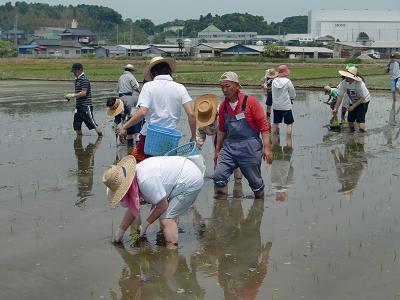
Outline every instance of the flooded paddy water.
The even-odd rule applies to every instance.
[[[393,106],[390,93],[373,92],[368,112],[366,133],[329,132],[325,126],[329,121],[329,106],[321,102],[325,97],[321,92],[299,91],[294,106],[295,125],[292,140],[287,140],[282,129],[279,144],[273,146],[275,161],[272,166],[263,165],[263,176],[266,183],[265,201],[254,201],[246,180],[239,184],[230,183],[229,200],[214,199],[212,181],[208,178],[192,210],[178,221],[181,229],[179,251],[170,251],[155,245],[158,224],[151,225],[148,232],[148,242],[139,248],[131,247],[127,236],[124,249],[111,245],[110,239],[124,212],[123,208],[109,209],[101,176],[107,166],[115,161],[118,152],[110,121],[105,115],[104,96],[112,94],[115,84],[93,83],[95,118],[106,135],[99,141],[95,132],[85,131],[81,140],[76,140],[72,127],[74,104],[64,102],[63,95],[71,90],[72,82],[0,81],[0,256],[0,299],[313,299],[400,299],[399,279],[400,233],[400,128],[387,123],[397,117],[398,107]],[[207,162],[207,176],[212,175],[213,146],[210,139],[202,150]],[[188,88],[192,98],[209,91],[221,95],[219,88]],[[260,90],[244,90],[249,93],[264,99]],[[179,128],[188,134],[184,117]],[[144,213],[148,214],[149,206],[143,206]],[[187,134],[182,141],[190,139]]]

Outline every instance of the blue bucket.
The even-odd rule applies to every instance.
[[[182,133],[178,130],[174,129],[161,127],[153,124],[147,124],[147,131],[144,150],[145,154],[152,156],[162,156],[169,151],[177,147],[179,143],[180,138],[182,137]]]
[[[199,153],[196,143],[197,142],[189,142],[167,152],[164,156],[181,156],[186,157],[196,155],[200,154]]]

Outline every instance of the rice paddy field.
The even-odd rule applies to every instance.
[[[296,62],[290,61],[250,62],[194,60],[177,60],[177,69],[173,77],[179,82],[194,85],[217,85],[220,75],[226,71],[233,71],[238,73],[242,84],[251,87],[258,87],[264,75],[267,68],[275,68],[282,63],[288,63],[291,72],[290,76],[296,87],[316,89],[322,88],[325,84],[337,85],[339,77],[338,70],[343,69],[345,63],[338,61],[324,61]],[[72,75],[69,71],[72,64],[76,60],[66,59],[0,59],[0,79],[30,79],[53,80],[72,80]],[[143,71],[149,60],[122,60],[100,59],[84,59],[78,61],[83,63],[86,73],[92,81],[104,81],[115,82],[122,73],[122,67],[128,63],[133,63],[137,70],[135,75],[139,82],[143,79]],[[389,90],[388,77],[384,72],[386,64],[384,61],[373,62],[359,65],[359,72],[363,75],[370,89]]]
[[[72,126],[74,106],[64,100],[63,95],[71,91],[73,86],[68,62],[40,68],[34,64],[28,73],[25,65],[11,67],[1,62],[1,73],[15,72],[15,76],[63,76],[67,81],[1,80],[0,85],[0,211],[0,299],[266,299],[273,300],[288,299],[345,300],[400,299],[400,258],[400,204],[399,200],[400,170],[400,147],[399,106],[387,91],[371,91],[372,98],[367,115],[367,133],[331,132],[327,127],[330,117],[330,107],[322,102],[327,97],[319,90],[306,90],[298,88],[293,110],[295,119],[293,135],[287,139],[282,128],[279,138],[272,139],[273,165],[262,164],[262,174],[266,187],[265,200],[254,200],[246,179],[239,183],[230,182],[228,199],[215,199],[211,177],[213,173],[213,142],[207,139],[202,151],[207,166],[205,184],[192,209],[179,219],[180,235],[179,248],[173,252],[157,245],[158,224],[149,226],[147,242],[133,246],[127,234],[123,247],[112,246],[111,238],[123,215],[125,209],[109,207],[101,177],[105,169],[127,152],[124,145],[117,146],[110,122],[105,113],[105,97],[115,94],[116,79],[120,73],[122,64],[87,64],[89,76],[112,81],[92,83],[94,115],[105,135],[100,141],[95,133],[84,130],[84,137],[76,139]],[[218,66],[218,71],[207,65],[179,67],[177,78],[196,81],[199,76],[215,83],[220,73],[234,66]],[[221,91],[216,86],[189,86],[188,90],[193,99],[200,94],[214,93],[222,97]],[[246,67],[234,69],[244,77],[262,78],[265,66],[253,65],[253,72]],[[298,68],[292,67],[294,81],[300,84],[302,76],[316,77],[310,67]],[[336,82],[336,69],[322,69],[327,79],[314,79],[324,85],[329,81]],[[265,97],[260,89],[247,86],[244,91],[257,97],[264,106]],[[180,143],[189,141],[187,122],[184,113],[178,127],[185,135]],[[366,69],[364,73],[378,74],[381,68]],[[142,216],[147,216],[150,206],[142,205]],[[138,67],[139,79],[143,69]],[[371,75],[371,86],[376,75]]]

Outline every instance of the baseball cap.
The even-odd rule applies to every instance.
[[[80,63],[74,63],[71,68],[71,72],[75,70],[81,70],[83,69],[83,65]]]
[[[222,76],[221,76],[219,81],[222,82],[220,81],[226,80],[234,82],[240,84],[238,75],[234,72],[229,71],[224,73],[223,72]]]

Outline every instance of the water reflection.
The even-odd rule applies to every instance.
[[[355,134],[349,135],[345,137],[345,147],[343,152],[338,148],[331,150],[336,167],[336,171],[341,187],[339,191],[344,194],[346,198],[350,199],[353,191],[356,187],[361,177],[363,172],[367,165],[367,158],[364,150],[365,138],[363,133]]]
[[[132,253],[120,247],[116,247],[116,249],[123,259],[125,264],[122,269],[119,281],[121,296],[120,298],[115,290],[110,291],[110,299],[171,299],[200,299],[204,298],[204,292],[198,283],[194,272],[189,269],[185,256],[179,254],[176,250],[160,249],[160,251],[146,247],[136,248],[137,253]]]
[[[400,104],[398,104],[398,108],[396,110],[396,106],[397,102],[393,100],[391,108],[389,115],[389,124],[392,125],[400,125]]]
[[[238,199],[230,200],[215,200],[211,218],[207,224],[198,211],[194,210],[194,222],[199,238],[200,248],[191,258],[193,269],[203,272],[207,276],[215,276],[224,293],[225,299],[255,299],[264,280],[267,274],[268,255],[271,249],[272,243],[261,244],[260,227],[264,209],[264,200],[254,200],[247,216],[243,213],[242,201]]]
[[[74,142],[74,150],[77,161],[78,168],[77,173],[77,185],[78,191],[76,200],[75,205],[79,207],[83,207],[88,197],[92,195],[93,179],[94,155],[95,151],[101,143],[101,139],[99,138],[93,143],[90,142],[84,149],[82,142],[82,136],[77,136]]]
[[[271,178],[272,188],[274,192],[275,190],[276,201],[285,201],[287,198],[287,190],[293,182],[293,168],[291,160],[293,151],[292,143],[292,139],[291,135],[286,135],[286,145],[282,146],[280,144],[280,139],[279,135],[272,135],[271,137],[272,149],[274,158],[273,162],[271,166]]]

